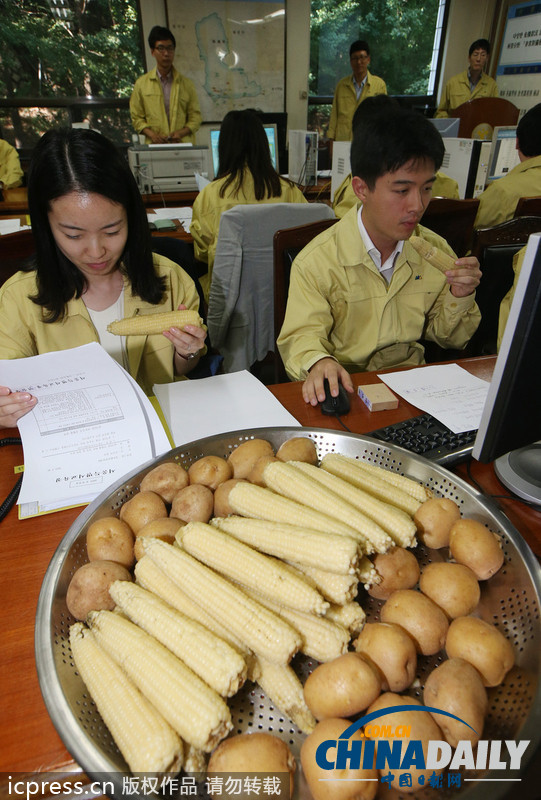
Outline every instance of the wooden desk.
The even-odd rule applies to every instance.
[[[15,507],[0,524],[0,584],[3,588],[0,609],[0,630],[2,638],[2,656],[0,660],[0,679],[2,687],[0,741],[0,773],[51,771],[64,769],[78,770],[52,725],[41,696],[35,667],[34,648],[34,620],[41,584],[49,562],[57,546],[81,509],[73,509],[19,522]],[[322,415],[319,409],[308,406],[302,400],[300,383],[289,383],[269,387],[272,392],[304,425],[342,430],[337,420]],[[344,419],[350,429],[362,433],[419,412],[401,399],[398,410],[369,413],[358,397],[353,396],[351,411]],[[537,555],[541,558],[541,514],[510,498],[501,502],[506,512]],[[0,499],[5,498],[15,481],[13,468],[22,462],[21,446],[0,447]],[[475,465],[472,470],[475,477],[492,493],[508,494],[495,477],[491,465]],[[479,377],[490,378],[495,361],[494,357],[465,360],[461,364]],[[376,374],[360,374],[353,377],[356,385],[378,381]],[[524,781],[521,785],[521,800],[529,800]],[[2,430],[0,436],[17,435],[15,430]],[[466,478],[465,468],[459,467],[457,471]]]

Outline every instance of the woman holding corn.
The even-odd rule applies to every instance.
[[[149,316],[178,309],[198,309],[199,298],[193,281],[182,268],[168,259],[151,253],[151,241],[145,209],[137,186],[126,161],[109,140],[92,130],[69,130],[47,132],[35,148],[29,170],[28,195],[36,252],[33,265],[9,278],[0,289],[0,359],[20,358],[70,348],[97,341],[129,371],[148,394],[154,383],[169,382],[193,369],[204,346],[205,330],[198,325],[175,326],[148,336],[148,328],[133,331],[136,336],[114,336],[106,327],[116,319]],[[12,393],[8,387],[0,386],[0,426],[12,427],[37,401],[27,393]]]

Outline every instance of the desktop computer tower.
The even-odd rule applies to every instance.
[[[288,175],[291,180],[304,186],[316,185],[317,179],[318,132],[314,131],[291,130],[289,133],[289,164]]]

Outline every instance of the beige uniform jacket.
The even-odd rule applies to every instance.
[[[162,88],[156,68],[137,79],[130,100],[130,111],[133,127],[139,134],[145,127],[149,127],[165,136],[167,136],[187,125],[193,134],[183,138],[183,142],[195,143],[195,134],[201,124],[202,119],[198,97],[193,82],[173,68],[173,81],[171,89],[169,113],[169,120],[166,114]],[[147,136],[147,142],[151,141]]]
[[[444,275],[422,258],[407,241],[397,258],[391,282],[387,284],[364,247],[358,226],[357,209],[353,207],[345,216],[305,247],[293,263],[288,301],[284,323],[278,339],[279,350],[289,376],[294,380],[305,379],[310,368],[323,357],[332,357],[350,372],[381,369],[394,366],[424,363],[424,349],[418,340],[425,338],[447,348],[463,348],[477,328],[481,317],[473,294],[464,298],[455,298],[450,291]],[[415,232],[452,255],[452,251],[442,238],[420,226]]]
[[[335,89],[327,136],[332,139],[338,141],[348,141],[352,139],[352,120],[357,107],[368,97],[381,94],[388,94],[385,81],[367,71],[367,80],[358,100],[357,97],[352,74],[339,81]]]
[[[513,260],[514,280],[511,288],[501,301],[498,325],[497,347],[499,351],[507,323],[511,306],[514,296],[517,283],[521,270],[527,248],[525,246],[515,254]]]
[[[462,104],[474,99],[486,97],[499,97],[499,91],[496,81],[492,78],[483,72],[478,82],[471,92],[467,68],[465,71],[450,78],[445,87],[440,100],[435,116],[437,118],[443,118],[453,116],[450,112]]]
[[[5,140],[0,139],[0,182],[7,188],[15,188],[21,185],[24,174],[20,164],[19,156],[16,149]]]
[[[524,160],[513,168],[506,176],[496,180],[480,195],[480,201],[474,225],[475,228],[481,228],[490,227],[513,218],[518,200],[522,197],[532,197],[541,195],[541,155]]]
[[[0,289],[0,359],[22,358],[43,353],[68,349],[100,340],[82,298],[73,299],[68,302],[66,316],[60,321],[46,324],[42,319],[42,309],[28,298],[36,293],[36,273],[32,272],[18,272],[6,281]],[[174,381],[173,345],[164,335],[126,336],[129,371],[147,394],[151,394],[153,384]],[[161,303],[155,306],[132,295],[126,280],[124,290],[124,317],[174,310],[182,303],[188,308],[199,309],[199,298],[192,279],[176,264],[165,257],[153,255],[158,274],[165,277],[165,293]]]

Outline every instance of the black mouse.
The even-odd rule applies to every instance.
[[[320,405],[322,413],[328,415],[338,415],[340,416],[348,413],[350,409],[350,402],[348,394],[346,390],[341,383],[338,384],[339,390],[338,396],[334,397],[331,394],[328,379],[324,378],[325,399]]]

